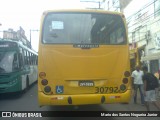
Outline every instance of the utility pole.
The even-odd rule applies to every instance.
[[[95,0],[92,1],[82,0],[79,2],[84,2],[88,3],[86,2],[91,3],[98,3],[98,9],[101,9],[101,4],[100,0],[98,1],[93,1]]]
[[[0,34],[2,33],[2,34],[3,37],[3,33],[1,32],[4,32],[2,31],[0,31]],[[0,25],[1,26],[2,26],[1,22]],[[1,35],[0,35],[0,39],[1,37]]]
[[[34,30],[30,29],[30,45],[32,48],[32,42],[31,44],[32,40],[32,31],[37,31],[38,32],[40,30]]]

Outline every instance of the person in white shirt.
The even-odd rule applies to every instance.
[[[144,105],[144,101],[143,86],[143,82],[142,78],[144,74],[142,70],[140,70],[140,66],[136,66],[136,70],[133,71],[131,76],[133,81],[134,93],[134,102],[136,105],[137,101],[137,90],[139,89],[140,94],[141,98],[141,104]]]

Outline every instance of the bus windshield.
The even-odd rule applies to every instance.
[[[18,67],[18,60],[15,52],[11,51],[12,52],[0,52],[0,73],[8,73],[16,71]]]
[[[42,38],[42,42],[48,44],[55,44],[53,43],[60,44],[75,44],[79,43],[86,44],[91,44],[110,45],[117,45],[126,44],[127,42],[126,37],[126,33],[124,23],[121,16],[119,15],[108,14],[88,13],[77,13],[79,14],[72,12],[74,13],[49,13],[46,17],[44,21]]]

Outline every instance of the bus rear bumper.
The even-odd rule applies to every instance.
[[[126,92],[118,94],[86,94],[70,95],[47,95],[42,92],[38,92],[39,105],[41,106],[50,105],[79,105],[96,104],[102,104],[119,103],[128,103],[130,102],[131,94],[131,90],[127,90]]]

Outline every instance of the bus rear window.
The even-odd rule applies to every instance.
[[[43,27],[42,33],[43,31],[42,38],[42,42],[48,44],[78,44],[76,43],[92,44],[113,45],[126,44],[126,33],[124,23],[122,20],[121,16],[117,15],[110,14],[84,13],[50,13],[45,17]]]

